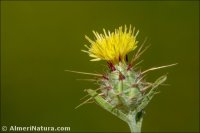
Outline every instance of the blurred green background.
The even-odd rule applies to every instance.
[[[142,42],[146,36],[151,44],[150,49],[140,58],[145,60],[141,65],[142,70],[154,66],[159,66],[179,62],[177,66],[156,71],[149,73],[147,80],[153,81],[159,76],[168,73],[168,79],[167,83],[171,86],[160,86],[161,93],[155,97],[146,109],[142,131],[147,132],[195,132],[199,131],[199,11],[199,1],[193,1],[189,2],[183,1],[148,2],[126,1],[127,2],[117,1],[102,2],[94,1],[58,1],[27,1],[9,2],[1,1],[1,107],[1,124],[7,126],[11,125],[24,126],[35,125],[42,126],[71,126],[71,132],[92,132],[96,131],[107,132],[125,132],[130,130],[124,122],[105,111],[95,104],[88,104],[76,110],[73,108],[81,102],[79,99],[86,94],[82,91],[87,88],[96,88],[97,86],[91,82],[81,81],[75,79],[88,78],[88,76],[64,72],[65,69],[76,70],[90,72],[102,72],[105,68],[106,63],[104,61],[98,62],[90,62],[88,55],[80,51],[87,42],[84,37],[85,33],[93,39],[92,30],[100,31],[104,28],[111,30],[125,24],[131,24],[141,31],[137,39]]]

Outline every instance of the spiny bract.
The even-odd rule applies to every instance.
[[[140,72],[137,72],[132,69],[130,69],[128,65],[120,62],[120,63],[113,66],[115,69],[103,76],[105,77],[101,79],[101,84],[100,89],[102,93],[102,97],[114,107],[115,107],[121,110],[125,113],[127,113],[130,111],[135,109],[141,102],[143,98],[144,90],[145,92],[145,86],[146,88],[150,85],[141,79],[143,78]]]

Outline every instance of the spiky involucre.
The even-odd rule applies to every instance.
[[[103,94],[102,96],[104,97],[106,101],[110,103],[112,106],[117,108],[121,110],[126,113],[130,111],[135,109],[141,102],[143,94],[142,91],[144,88],[146,83],[143,81],[142,76],[139,72],[137,72],[132,69],[127,69],[128,67],[128,65],[123,63],[119,63],[114,66],[116,70],[114,71],[108,72],[101,81],[101,87],[100,87]]]

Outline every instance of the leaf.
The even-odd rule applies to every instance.
[[[88,89],[87,91],[91,97],[93,97],[96,102],[103,108],[119,118],[126,122],[127,122],[127,118],[126,114],[125,114],[119,110],[115,108],[110,104],[104,100],[101,96],[99,96],[97,92],[91,89]]]
[[[145,96],[144,99],[143,99],[141,104],[137,107],[136,112],[140,112],[147,106],[150,101],[154,96],[157,92],[158,91],[156,91],[158,86],[164,82],[166,81],[167,77],[167,75],[164,75],[160,77],[153,83],[152,88]]]

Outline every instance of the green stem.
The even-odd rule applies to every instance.
[[[128,119],[127,123],[129,126],[131,133],[141,133],[142,122],[143,118],[142,116],[139,116],[139,114],[135,112],[132,113],[128,115]]]
[[[101,97],[98,95],[96,91],[89,89],[87,91],[95,100],[100,106],[111,113],[124,121],[129,125],[131,132],[132,133],[141,133],[141,130],[143,118],[143,113],[142,108],[139,113],[137,110],[133,111],[129,112],[131,113],[126,114],[122,112],[116,108],[113,107],[108,103]]]

